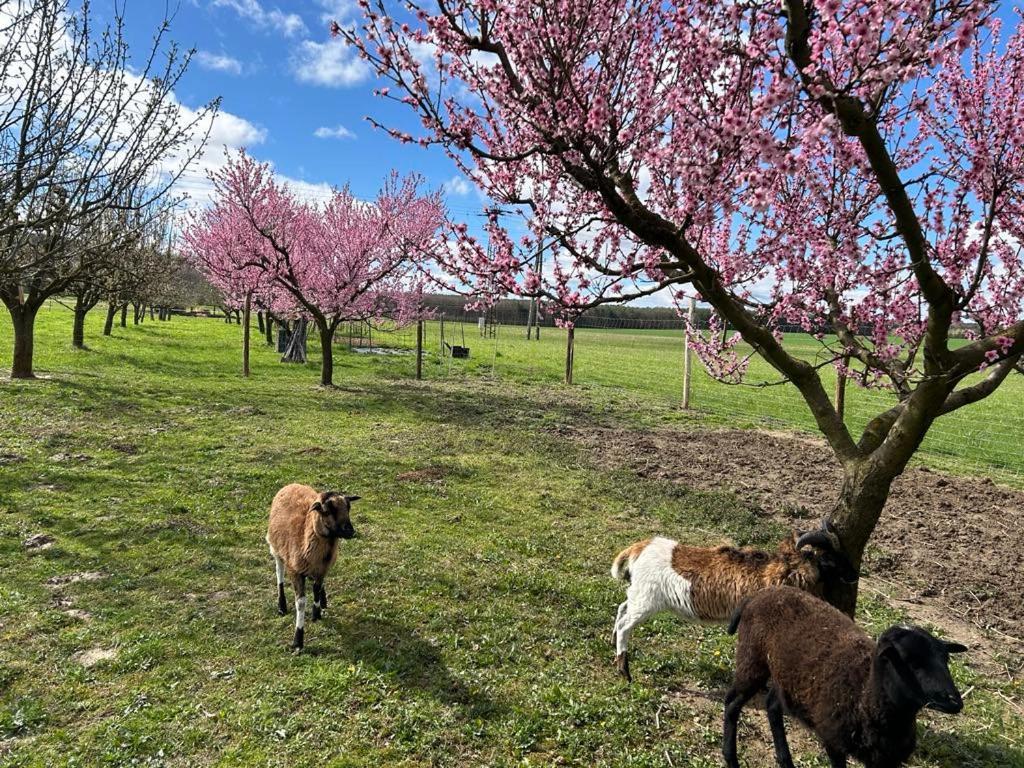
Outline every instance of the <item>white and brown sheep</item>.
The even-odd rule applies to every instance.
[[[339,539],[351,539],[355,534],[350,517],[350,505],[361,497],[330,491],[319,493],[311,487],[300,484],[290,484],[280,489],[272,501],[266,539],[275,562],[278,593],[278,610],[281,615],[287,614],[284,584],[286,575],[290,578],[295,594],[295,632],[292,646],[297,652],[303,648],[306,604],[305,589],[306,579],[312,579],[314,602],[311,619],[316,622],[327,607],[324,578],[337,557]]]
[[[771,554],[754,548],[689,546],[670,539],[659,537],[638,542],[620,552],[613,562],[611,573],[614,578],[629,582],[626,599],[618,608],[613,636],[616,648],[615,666],[627,680],[631,680],[628,655],[629,640],[636,626],[661,611],[670,611],[683,620],[707,623],[724,623],[729,620],[743,599],[769,586],[788,585],[819,595],[828,580],[856,581],[857,573],[836,545],[836,534],[827,520],[821,529],[802,534],[794,533],[782,540],[777,551]]]
[[[802,722],[820,738],[833,768],[845,768],[850,755],[869,768],[896,768],[907,760],[916,746],[916,715],[924,707],[955,715],[964,705],[948,669],[949,654],[967,651],[963,645],[942,641],[919,627],[894,626],[884,631],[876,643],[847,616],[824,601],[788,586],[766,589],[743,603],[729,627],[730,634],[738,631],[734,682],[725,699],[723,754],[728,768],[739,768],[736,740],[737,724],[743,706],[750,698],[767,688],[766,712],[773,737],[777,763],[782,768],[794,768],[785,733],[785,713]]]

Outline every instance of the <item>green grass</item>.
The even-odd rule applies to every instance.
[[[575,384],[585,388],[599,387],[626,392],[658,406],[678,406],[682,396],[683,338],[682,331],[578,328],[575,335]],[[988,399],[937,420],[922,445],[920,460],[941,468],[992,475],[1018,486],[1024,483],[1024,455],[1019,449],[1019,436],[1024,430],[1024,376],[1014,375]],[[757,355],[750,360],[748,380],[742,385],[726,385],[711,378],[695,357],[692,369],[691,407],[708,421],[760,428],[794,428],[817,433],[813,418],[797,390],[789,384],[779,385],[779,375]],[[471,360],[428,364],[428,375],[438,377],[495,372],[501,378],[524,382],[554,384],[563,380],[566,337],[564,330],[543,328],[540,341],[526,342],[524,328],[500,326],[496,338],[481,338],[475,326],[449,323],[445,324],[448,343],[465,343],[471,347]],[[891,393],[875,389],[867,390],[850,383],[847,388],[846,422],[856,438],[869,420],[897,402]],[[816,364],[825,361],[821,344],[805,334],[786,334],[785,344],[795,354]],[[396,335],[380,334],[374,339],[411,347],[416,338],[410,329]],[[426,348],[433,353],[440,340],[438,323],[428,323]],[[828,393],[835,392],[835,370],[828,364],[820,372]],[[737,349],[750,351],[744,344]]]
[[[587,383],[570,391],[551,383],[558,370],[556,335],[518,353],[510,340],[488,359],[486,341],[472,338],[473,358],[461,369],[431,359],[426,382],[410,381],[411,359],[338,353],[333,390],[317,388],[317,365],[283,366],[267,347],[255,345],[252,379],[239,378],[238,327],[207,320],[176,320],[99,334],[100,316],[89,318],[86,352],[71,350],[69,313],[53,308],[40,317],[37,348],[42,381],[0,383],[0,764],[7,766],[117,765],[540,766],[718,766],[720,702],[713,694],[730,680],[731,641],[720,629],[686,626],[664,616],[645,625],[634,637],[636,684],[627,688],[612,674],[609,624],[622,592],[606,575],[616,549],[657,529],[702,542],[709,527],[744,542],[769,542],[778,535],[729,494],[700,492],[594,469],[587,456],[550,426],[661,422],[677,417],[669,397],[649,398],[646,348],[624,362],[606,345],[613,372],[597,366],[589,333],[581,332],[578,378]],[[353,519],[360,537],[345,544],[330,581],[331,607],[324,622],[308,625],[306,654],[287,653],[292,621],[275,613],[272,565],[262,539],[269,500],[280,485],[297,480],[361,494]],[[973,689],[962,717],[927,717],[914,767],[1024,765],[1024,736],[1019,685],[956,666],[958,681]],[[900,617],[880,600],[865,600],[861,619],[875,631]],[[801,740],[802,766],[826,765],[813,743]],[[24,549],[22,540],[41,531],[56,539],[48,549]],[[10,327],[0,321],[0,370],[9,365]],[[753,765],[766,754],[750,735],[742,747]],[[79,654],[96,648],[113,656],[87,668]],[[97,576],[62,585],[51,582],[73,574]],[[763,713],[751,709],[744,721],[763,725]]]

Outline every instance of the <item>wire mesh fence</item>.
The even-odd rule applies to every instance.
[[[565,329],[548,326],[533,329],[528,340],[526,325],[501,322],[502,317],[461,313],[453,317],[438,317],[423,323],[421,370],[425,379],[483,375],[519,381],[555,384],[564,381],[567,335]],[[681,407],[683,396],[684,336],[682,319],[649,319],[583,318],[574,332],[574,386],[616,389],[672,407]],[[990,397],[936,420],[921,446],[921,453],[932,462],[1021,484],[1024,480],[1024,376],[1013,375]],[[752,362],[744,385],[724,384],[710,377],[697,359],[692,359],[689,409],[719,423],[770,429],[795,429],[818,434],[812,417],[795,386],[778,382],[778,375],[756,356]],[[417,324],[398,326],[389,322],[361,323],[342,323],[334,337],[337,350],[376,357],[398,376],[416,375]],[[891,392],[860,388],[850,382],[845,389],[845,421],[856,438],[872,418],[897,402]],[[787,334],[784,342],[791,351],[809,360],[821,361],[822,346],[806,334]],[[830,365],[820,369],[823,382],[828,392],[835,392],[835,371]],[[52,305],[67,310],[66,303]]]
[[[681,405],[683,396],[684,338],[681,320],[641,321],[584,318],[574,333],[574,383],[579,386],[616,388],[669,405]],[[484,374],[516,380],[555,383],[564,379],[567,334],[563,328],[542,327],[539,339],[528,339],[526,326],[499,323],[487,318],[468,315],[457,318],[424,322],[424,376],[428,378]],[[989,398],[938,419],[920,449],[932,462],[1018,482],[1024,479],[1024,376],[1014,376]],[[725,384],[713,379],[695,357],[692,362],[690,408],[721,422],[763,428],[795,429],[818,434],[812,417],[799,392],[757,357],[753,359],[744,385]],[[897,402],[894,395],[883,390],[864,389],[849,381],[845,397],[845,421],[856,438],[871,419]],[[365,332],[368,348],[385,355],[388,350],[415,351],[416,329],[412,326],[403,328],[376,327],[371,345]],[[821,345],[806,334],[787,334],[785,344],[807,360],[821,359]],[[830,365],[820,370],[827,391],[835,392],[836,374]],[[452,346],[466,347],[469,357],[452,358]],[[358,332],[352,349],[359,349]]]

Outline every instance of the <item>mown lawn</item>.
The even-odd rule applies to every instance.
[[[564,389],[540,377],[500,375],[509,358],[496,357],[498,377],[441,375],[441,363],[429,362],[426,382],[411,381],[409,358],[337,354],[334,390],[318,389],[316,366],[282,366],[269,348],[256,344],[252,379],[239,378],[238,327],[207,320],[149,322],[100,337],[100,317],[90,318],[87,352],[71,351],[69,313],[55,308],[41,316],[38,338],[40,382],[0,382],[0,764],[15,766],[81,765],[718,766],[720,690],[729,681],[732,642],[720,629],[691,627],[663,617],[638,630],[633,641],[635,684],[627,687],[612,674],[609,628],[622,590],[606,575],[610,559],[621,546],[657,530],[704,542],[710,529],[743,542],[767,543],[780,534],[728,494],[698,493],[626,474],[596,471],[578,447],[558,437],[557,426],[679,419],[669,404],[613,387]],[[354,516],[359,538],[346,542],[328,587],[333,599],[325,621],[308,626],[306,654],[290,655],[291,619],[276,616],[272,565],[263,540],[266,510],[277,487],[294,480],[361,494]],[[921,749],[913,766],[1024,766],[1024,724],[1014,684],[958,666],[955,675],[970,695],[962,717],[925,716]],[[759,724],[742,745],[751,766],[767,764],[762,713],[750,709],[744,721]],[[861,619],[875,631],[900,618],[888,605],[866,599]],[[0,370],[10,365],[10,326],[0,321]],[[802,766],[826,766],[813,744],[804,738]],[[39,532],[54,537],[49,547],[26,548],[22,542]]]

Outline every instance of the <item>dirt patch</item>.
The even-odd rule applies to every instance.
[[[991,479],[957,477],[919,467],[910,469],[895,482],[866,559],[866,571],[905,590],[904,601],[938,605],[964,622],[1001,634],[1017,653],[1024,651],[1024,538],[1024,493],[996,485]],[[677,482],[693,489],[733,491],[744,502],[787,524],[808,525],[821,518],[832,507],[840,485],[840,468],[824,443],[802,436],[741,430],[687,432],[665,429],[638,431],[602,428],[583,430],[562,427],[559,432],[586,446],[598,467],[629,470],[642,477]]]
[[[42,533],[37,533],[30,536],[23,541],[23,548],[30,550],[44,550],[50,548],[55,541],[54,537],[48,534]]]
[[[112,649],[106,649],[97,647],[80,652],[73,657],[75,661],[85,668],[90,668],[103,662],[112,660],[117,657],[117,652]]]
[[[441,467],[429,467],[421,469],[408,471],[398,474],[395,479],[400,482],[436,482],[442,480],[449,474],[447,470]]]
[[[121,442],[120,442],[110,444],[112,449],[123,454],[132,456],[137,455],[141,452],[139,448],[136,444]]]
[[[70,462],[82,463],[90,461],[92,457],[81,453],[72,454],[63,452],[52,455],[48,460],[52,463],[72,463]]]
[[[26,457],[18,454],[8,453],[0,453],[0,466],[10,465],[22,462],[26,460]]]
[[[47,586],[54,587],[60,587],[80,582],[88,582],[97,581],[106,578],[107,574],[100,572],[77,572],[79,573],[64,574],[52,577],[45,582]]]

